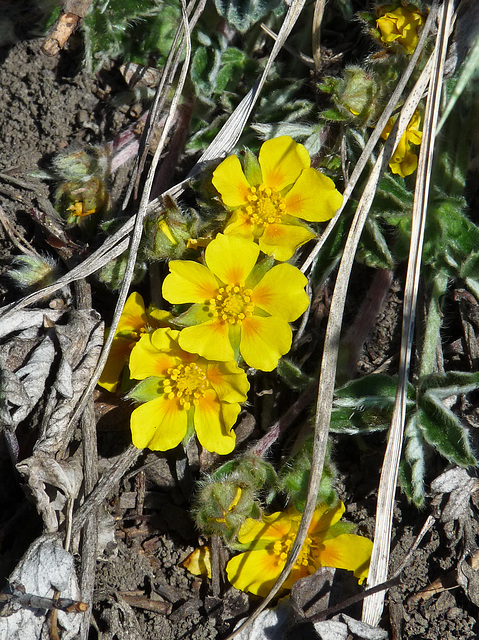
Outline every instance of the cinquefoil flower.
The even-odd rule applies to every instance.
[[[268,594],[283,568],[299,527],[302,514],[292,509],[282,512],[276,512],[259,520],[247,519],[240,529],[238,540],[247,550],[231,559],[226,568],[229,581],[235,588],[264,597]],[[313,573],[320,567],[330,567],[351,570],[361,583],[367,576],[372,549],[372,543],[369,539],[350,533],[354,525],[339,522],[345,510],[343,503],[339,502],[336,507],[330,508],[326,505],[320,506],[315,510],[308,534],[298,559],[284,584],[284,588],[290,589],[294,582]]]
[[[401,6],[393,10],[385,12],[377,21],[377,27],[381,34],[381,40],[386,44],[398,43],[405,49],[407,53],[412,54],[416,47],[419,39],[418,30],[424,23],[424,18],[414,6],[409,8]]]
[[[178,344],[180,332],[170,329],[158,329],[151,334],[144,334],[133,348],[130,358],[130,374],[133,379],[142,380],[130,393],[128,397],[143,403],[133,411],[131,418],[132,441],[136,447],[164,451],[175,447],[186,437],[193,435],[195,431],[199,441],[205,449],[222,454],[230,453],[235,447],[235,434],[232,428],[240,411],[240,403],[245,401],[250,386],[245,373],[235,362],[222,362],[212,361],[184,351]]]
[[[224,205],[233,212],[223,233],[258,240],[261,251],[281,261],[289,260],[298,247],[315,237],[315,232],[300,220],[320,222],[331,219],[342,203],[342,196],[336,189],[332,180],[311,167],[309,154],[304,146],[295,142],[287,135],[266,141],[260,148],[258,161],[249,153],[245,176],[238,156],[232,155],[225,159],[213,173],[213,184],[218,191]]]
[[[259,254],[259,246],[253,242],[239,237],[219,234],[205,250],[205,266],[196,262],[176,260],[169,263],[171,273],[165,279],[163,285],[163,297],[174,304],[194,303],[192,308],[176,321],[190,325],[182,330],[179,339],[180,346],[187,351],[219,361],[237,360],[240,354],[249,366],[266,371],[271,371],[276,367],[280,357],[290,350],[292,339],[292,332],[288,323],[297,319],[308,308],[309,300],[304,288],[307,282],[305,276],[295,267],[289,264],[276,265],[265,272],[268,267],[261,263],[255,268]]]
[[[163,326],[167,326],[171,313],[150,307],[147,311],[141,295],[135,292],[129,296],[126,302],[114,337],[109,355],[98,384],[107,390],[112,392],[116,390],[122,371],[128,360],[132,348],[144,333]]]
[[[412,149],[412,145],[420,145],[422,138],[422,133],[419,129],[420,123],[420,114],[416,111],[412,117],[389,162],[389,166],[392,172],[403,177],[410,175],[416,170],[418,162],[417,156]],[[390,118],[381,135],[382,139],[387,139],[394,125],[396,118]]]

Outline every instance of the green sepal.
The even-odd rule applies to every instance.
[[[163,394],[162,378],[158,377],[149,377],[137,384],[134,388],[130,390],[126,397],[128,399],[134,400],[140,403],[145,403],[157,398]]]
[[[336,122],[343,122],[347,120],[348,118],[340,113],[340,112],[334,109],[329,109],[321,112],[320,117],[326,120]]]
[[[212,321],[214,317],[208,305],[198,303],[192,305],[188,310],[175,318],[175,324],[183,327],[192,326]]]
[[[231,325],[228,330],[228,335],[230,343],[233,349],[234,355],[234,359],[237,363],[241,359],[240,349],[241,333],[241,329],[239,325]]]
[[[245,282],[245,287],[252,289],[256,286],[267,272],[271,269],[274,264],[274,257],[269,256],[264,259],[258,262],[253,268]]]
[[[262,172],[256,155],[251,152],[248,148],[245,149],[244,164],[244,170],[245,176],[250,185],[257,186],[261,184],[263,179],[262,176]]]
[[[190,408],[187,412],[187,427],[185,435],[182,441],[183,446],[186,447],[188,443],[195,433],[194,414],[194,407],[190,407]]]
[[[286,383],[289,388],[296,390],[303,391],[309,387],[314,381],[312,378],[304,374],[299,367],[289,360],[285,358],[280,358],[277,368],[277,372],[281,379]]]

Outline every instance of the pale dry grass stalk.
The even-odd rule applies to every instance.
[[[433,156],[445,61],[453,14],[453,0],[446,0],[439,14],[439,28],[432,60],[431,75],[424,117],[423,134],[420,150],[412,214],[412,224],[409,256],[404,297],[399,376],[395,403],[378,492],[374,545],[367,585],[373,586],[385,581],[388,573],[393,513],[397,480],[406,416],[406,401],[416,305],[420,275],[422,251]],[[375,626],[379,621],[383,611],[385,592],[376,593],[366,600],[363,611],[363,621]]]

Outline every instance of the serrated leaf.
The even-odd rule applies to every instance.
[[[478,463],[470,450],[466,430],[455,415],[438,400],[429,394],[421,400],[421,408],[417,413],[417,423],[426,441],[430,444],[446,459],[460,466],[474,466]]]
[[[423,503],[424,497],[425,457],[425,443],[421,432],[417,424],[417,416],[415,412],[408,421],[406,425],[404,434],[405,442],[400,468],[399,479],[401,486],[409,501],[419,506]]]
[[[229,24],[235,27],[242,33],[246,32],[251,26],[257,22],[267,14],[278,9],[282,4],[281,0],[215,0],[215,5],[218,12]]]

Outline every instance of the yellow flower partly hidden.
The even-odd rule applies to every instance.
[[[400,6],[392,11],[388,11],[378,19],[376,24],[381,34],[381,40],[386,44],[398,43],[410,54],[414,52],[419,39],[418,30],[424,23],[424,18],[416,7],[406,7]]]
[[[241,528],[238,537],[239,542],[249,547],[247,551],[232,558],[229,562],[226,569],[229,581],[235,588],[264,597],[268,594],[283,568],[299,527],[301,514],[291,508],[283,512],[277,512],[258,521],[248,518]],[[346,509],[341,501],[336,507],[330,508],[326,505],[320,506],[315,510],[308,534],[299,557],[283,587],[289,590],[294,582],[313,573],[320,567],[340,568],[352,571],[361,584],[367,576],[372,549],[372,543],[369,539],[350,533],[353,525],[338,522]]]
[[[249,384],[245,372],[234,362],[222,362],[212,361],[184,351],[178,344],[179,331],[159,328],[151,334],[144,334],[133,348],[130,358],[130,374],[133,379],[143,380],[129,393],[129,397],[143,403],[133,411],[131,418],[132,441],[136,447],[164,451],[175,447],[186,437],[196,434],[201,445],[209,451],[224,454],[230,453],[235,447],[235,434],[232,428],[240,411],[240,404],[246,400]]]
[[[308,308],[309,300],[304,288],[308,280],[297,268],[289,264],[280,264],[268,269],[269,265],[263,262],[256,265],[260,250],[256,243],[236,236],[219,234],[205,250],[205,265],[192,261],[169,261],[170,273],[164,280],[163,295],[170,302],[176,304],[194,303],[192,308],[176,321],[191,325],[183,329],[179,338],[179,345],[187,351],[219,361],[237,360],[240,354],[249,366],[266,371],[271,371],[276,367],[280,357],[290,350],[292,339],[292,332],[288,323],[297,319]]]
[[[100,378],[98,384],[107,390],[112,392],[116,390],[122,371],[128,360],[132,348],[144,333],[163,326],[167,326],[171,313],[158,309],[150,308],[146,310],[142,296],[134,291],[129,297],[126,302],[116,331],[108,358]]]
[[[261,251],[281,261],[289,260],[297,248],[315,237],[316,233],[302,221],[321,222],[331,219],[342,204],[342,196],[336,189],[332,180],[311,167],[309,154],[304,146],[295,142],[287,135],[266,141],[261,147],[257,161],[250,153],[244,174],[239,158],[235,155],[227,157],[213,173],[213,184],[218,191],[225,206],[233,212],[223,233],[258,240]]]
[[[389,163],[392,172],[403,177],[410,175],[416,170],[418,162],[417,156],[412,149],[412,145],[420,145],[422,138],[422,133],[419,129],[420,123],[420,116],[417,110],[411,119],[392,156]],[[392,129],[395,122],[395,118],[390,118],[381,135],[382,139],[387,139]]]

